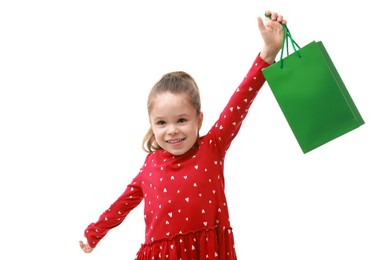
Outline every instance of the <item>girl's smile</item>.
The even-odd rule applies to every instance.
[[[184,138],[180,139],[169,140],[167,141],[168,143],[173,145],[178,144],[186,139]]]

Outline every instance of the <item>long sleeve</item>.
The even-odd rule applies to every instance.
[[[261,70],[270,65],[262,59],[258,54],[250,69],[241,83],[235,91],[214,125],[209,133],[215,141],[220,142],[221,153],[225,153],[228,148],[240,129],[241,125],[247,114],[251,105],[260,89],[266,81],[261,71]]]
[[[107,233],[111,229],[119,225],[124,220],[131,210],[137,206],[141,202],[143,198],[143,194],[141,189],[134,180],[132,183],[128,185],[126,189],[120,197],[99,217],[98,221],[89,225],[85,231],[84,234],[90,246],[94,248],[98,243]]]

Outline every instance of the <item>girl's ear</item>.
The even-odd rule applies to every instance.
[[[198,131],[201,127],[203,122],[203,112],[200,112],[199,116],[198,114]]]

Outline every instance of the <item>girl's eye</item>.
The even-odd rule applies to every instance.
[[[164,125],[165,123],[165,121],[161,120],[159,120],[159,122],[158,120],[156,124],[159,125]]]
[[[180,118],[178,121],[179,123],[183,123],[188,121],[184,118]]]

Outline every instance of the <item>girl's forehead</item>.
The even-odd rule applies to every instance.
[[[183,104],[190,103],[190,97],[188,94],[184,93],[178,93],[165,92],[157,94],[156,94],[152,101],[155,104],[153,105],[157,105],[161,103],[168,104],[172,103],[177,104]]]
[[[159,115],[167,113],[186,113],[190,112],[192,113],[195,109],[193,105],[188,97],[188,95],[184,94],[175,94],[167,92],[167,93],[160,94],[155,97],[152,101],[151,111],[149,111],[155,115]]]

